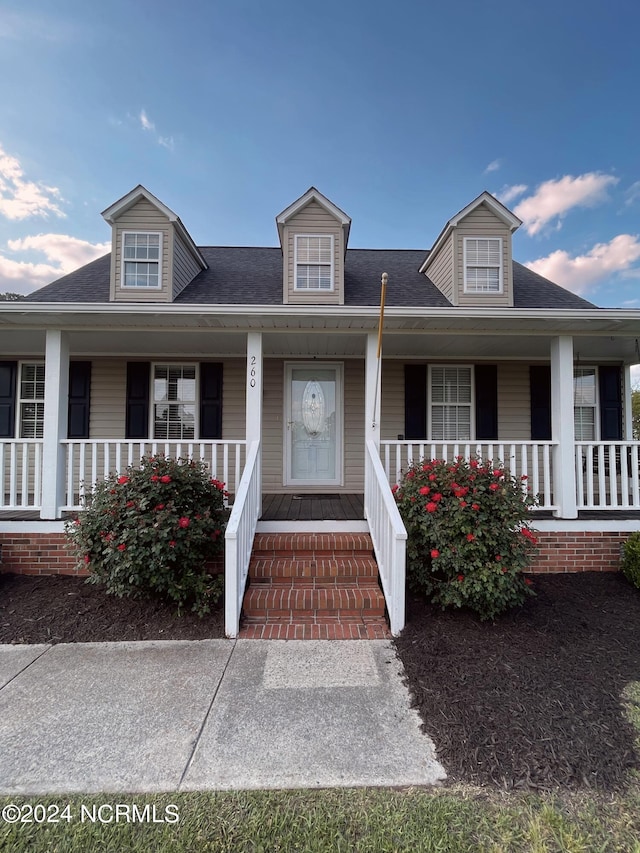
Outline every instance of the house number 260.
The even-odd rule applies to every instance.
[[[256,378],[255,380],[256,374],[256,356],[251,356],[250,362],[251,366],[250,373],[250,381],[249,383],[251,388],[255,387],[256,383]]]

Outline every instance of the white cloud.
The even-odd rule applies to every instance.
[[[632,274],[638,271],[630,269],[633,263],[640,259],[640,240],[637,236],[622,234],[615,237],[608,243],[597,244],[585,254],[573,257],[563,250],[558,250],[545,257],[524,264],[537,273],[576,293],[582,294],[591,287],[617,273]]]
[[[631,383],[633,388],[640,388],[640,365],[636,365],[631,367]]]
[[[174,137],[168,137],[158,136],[158,144],[166,148],[171,151],[175,150],[174,149]]]
[[[8,247],[11,253],[36,252],[45,256],[47,262],[42,262],[14,259],[0,252],[0,292],[8,292],[29,293],[107,253],[111,247],[109,242],[95,244],[63,234],[42,234],[8,241]]]
[[[625,205],[630,206],[640,200],[640,181],[635,181],[625,192]]]
[[[142,109],[139,114],[139,118],[141,126],[145,131],[155,131],[155,125],[148,117],[144,109]]]
[[[533,195],[524,199],[514,208],[514,212],[523,222],[527,232],[531,235],[538,234],[551,220],[556,220],[556,227],[560,227],[562,218],[574,207],[590,207],[607,200],[607,189],[619,182],[615,176],[594,172],[576,176],[567,175],[555,180],[549,180],[539,185]]]
[[[507,205],[516,198],[524,194],[527,190],[528,186],[524,184],[518,184],[520,185],[505,186],[497,193],[495,195],[503,204]]]
[[[25,179],[23,170],[18,159],[10,155],[0,145],[0,215],[12,220],[20,220],[35,216],[47,217],[52,213],[59,217],[66,217],[60,206],[62,199],[59,189]]]
[[[487,174],[499,170],[501,166],[501,159],[496,159],[487,165],[485,169],[483,174]]]

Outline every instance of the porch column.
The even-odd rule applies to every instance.
[[[60,330],[47,330],[45,350],[45,376],[42,477],[42,503],[40,515],[41,519],[55,519],[61,517],[61,507],[64,503],[65,467],[65,449],[61,443],[66,438],[67,430],[68,408],[69,350],[68,335]]]
[[[629,441],[633,440],[633,421],[632,398],[631,365],[625,364],[623,368],[623,406],[624,426],[623,430],[624,436],[624,440]]]
[[[559,518],[577,518],[575,451],[573,370],[573,340],[571,336],[560,336],[552,340],[550,349],[551,365],[551,399],[552,439],[558,444],[553,448],[554,494],[554,502],[559,508],[553,512]]]
[[[377,333],[371,332],[367,334],[365,365],[365,441],[372,439],[379,449],[380,435],[381,377],[378,377],[377,340]]]
[[[261,441],[262,431],[263,385],[263,365],[262,332],[247,332],[247,364],[246,387],[246,401],[245,416],[246,420],[245,435],[247,443],[247,455],[252,441]],[[257,460],[259,477],[261,482],[261,464],[262,448],[260,448]],[[258,518],[262,513],[262,490],[260,487],[259,497]]]

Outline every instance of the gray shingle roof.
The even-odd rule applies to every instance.
[[[232,304],[275,305],[282,304],[282,254],[280,248],[240,247],[199,247],[209,267],[202,271],[177,297],[176,304]],[[387,305],[392,306],[447,307],[450,303],[432,282],[418,271],[428,253],[423,250],[348,249],[345,262],[345,304],[352,306],[370,306],[379,304],[381,273],[388,272]],[[110,255],[106,255],[29,295],[26,301],[48,302],[109,303]],[[515,261],[513,267],[514,302],[515,308],[548,308],[569,309],[592,308],[596,306],[540,276]]]

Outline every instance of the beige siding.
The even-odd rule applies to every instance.
[[[454,274],[453,261],[454,257],[453,248],[453,233],[450,233],[433,259],[430,258],[430,262],[427,272],[429,278],[452,304],[457,304],[457,293],[454,287]]]
[[[512,277],[512,242],[510,230],[501,220],[497,218],[485,204],[481,204],[461,221],[456,228],[454,234],[458,288],[458,304],[462,306],[513,306]],[[484,293],[474,294],[464,294],[464,241],[465,237],[502,237],[503,265],[503,293],[499,294]]]
[[[170,263],[173,252],[172,235],[173,228],[167,217],[145,199],[142,199],[120,216],[114,226],[115,250],[112,256],[111,287],[111,300],[126,302],[170,302],[172,296],[170,284]],[[149,232],[160,232],[162,236],[162,285],[160,290],[126,289],[121,288],[122,262],[122,233],[126,231]]]
[[[173,297],[174,299],[193,279],[199,273],[201,268],[192,255],[179,235],[174,228],[173,268]]]
[[[246,385],[246,359],[237,358],[223,360],[223,412],[222,435],[223,439],[244,439],[246,434],[245,411]]]
[[[344,370],[344,486],[346,491],[359,493],[364,490],[364,440],[365,412],[364,399],[365,375],[364,361],[354,360],[345,361]]]
[[[381,377],[381,426],[380,435],[382,440],[397,440],[398,435],[404,435],[405,430],[404,417],[404,362],[394,360],[383,362]]]
[[[283,419],[284,399],[283,395],[284,381],[284,361],[277,359],[268,359],[264,361],[263,376],[263,430],[262,435],[263,443],[262,454],[263,492],[277,492],[283,490]]]
[[[340,223],[315,201],[311,201],[303,210],[289,220],[284,228],[283,251],[284,303],[309,304],[344,304],[344,255],[343,232]],[[296,234],[334,235],[334,290],[330,292],[317,291],[309,293],[295,291],[295,272],[294,268],[295,252],[294,247]]]

